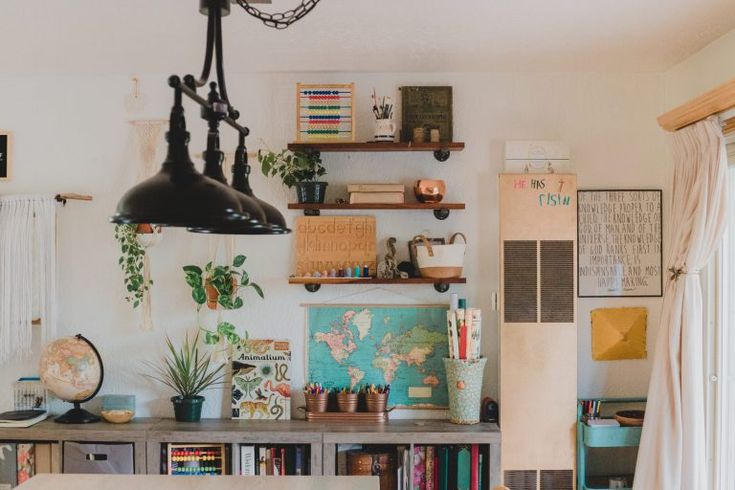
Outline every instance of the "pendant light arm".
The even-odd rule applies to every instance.
[[[182,93],[205,109],[212,109],[212,108],[208,101],[197,94],[196,90],[190,87],[188,83],[182,83],[181,79],[177,76],[173,76],[169,78],[169,85],[176,90],[178,90]],[[222,121],[230,126],[241,134],[245,136],[249,135],[249,129],[237,123],[234,119],[227,115]],[[187,75],[186,78],[187,82],[195,78],[191,75]]]
[[[200,87],[204,86],[209,78],[210,74],[213,57],[213,52],[215,44],[214,42],[216,33],[216,25],[214,16],[210,13],[208,16],[207,30],[206,45],[206,49],[204,62],[200,77],[193,82],[196,87]],[[212,9],[217,11],[220,9]]]

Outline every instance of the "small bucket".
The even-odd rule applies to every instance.
[[[358,393],[337,393],[336,395],[337,405],[340,412],[356,412],[358,404]]]
[[[446,372],[448,388],[450,422],[458,424],[475,424],[480,422],[481,398],[481,393],[484,369],[487,359],[465,360],[445,358],[444,363]]]
[[[387,408],[388,393],[366,393],[365,396],[366,407],[368,412],[385,412]]]
[[[322,393],[314,394],[305,394],[305,399],[306,407],[307,411],[312,412],[326,412],[328,404],[328,398],[329,394],[326,392]]]

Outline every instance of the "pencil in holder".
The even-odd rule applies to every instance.
[[[468,360],[445,358],[444,362],[447,378],[449,401],[449,410],[450,422],[458,424],[475,424],[480,422],[481,393],[484,370],[486,358]]]
[[[329,392],[321,392],[323,393],[309,394],[305,394],[305,399],[306,407],[307,411],[312,412],[327,412]]]

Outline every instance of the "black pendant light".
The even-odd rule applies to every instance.
[[[180,90],[176,92],[175,102],[171,112],[169,130],[166,135],[168,146],[167,157],[158,173],[127,191],[118,204],[116,213],[110,220],[118,224],[133,224],[148,223],[166,226],[211,226],[224,223],[240,222],[249,218],[236,198],[225,185],[201,174],[196,170],[188,152],[189,133],[186,128]]]
[[[253,196],[248,180],[249,169],[244,141],[250,130],[236,122],[240,114],[230,103],[226,88],[223,63],[222,29],[221,18],[230,13],[230,0],[200,0],[200,12],[208,17],[206,48],[204,64],[199,80],[190,75],[185,76],[183,81],[177,76],[169,77],[169,85],[174,89],[175,99],[170,118],[170,127],[167,135],[168,155],[158,174],[132,188],[123,196],[111,221],[120,224],[150,223],[164,226],[185,227],[191,231],[203,233],[250,234],[282,234],[290,232],[280,212],[274,207]],[[204,174],[197,172],[188,154],[189,131],[187,133],[182,102],[182,93],[202,107],[202,118],[208,120],[209,128]],[[314,8],[320,0],[301,0],[300,7],[278,14],[264,13],[251,5],[247,0],[237,0],[247,13],[271,27],[283,29],[302,18]],[[233,187],[228,187],[222,168],[223,155],[219,148],[219,122],[225,122],[239,133],[240,143],[238,147],[241,162],[233,167]],[[195,91],[207,83],[214,60],[218,85],[213,82],[207,101]]]

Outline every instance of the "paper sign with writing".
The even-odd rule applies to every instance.
[[[662,190],[579,190],[578,195],[578,280],[580,297],[657,297],[662,295]]]
[[[302,277],[309,273],[329,271],[335,269],[358,266],[362,269],[366,264],[370,269],[371,276],[375,274],[376,268],[376,222],[374,216],[322,216],[318,217],[300,217],[296,219],[295,232],[296,276]]]

